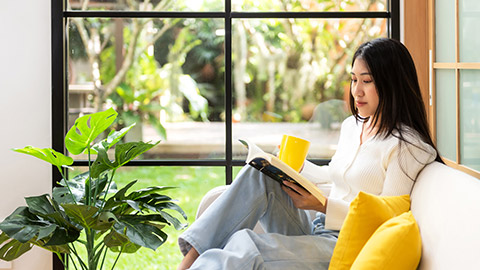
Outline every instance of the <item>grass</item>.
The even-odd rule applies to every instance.
[[[135,190],[150,186],[174,186],[179,188],[171,190],[166,190],[163,194],[177,200],[177,204],[185,211],[188,217],[187,223],[191,225],[195,218],[195,214],[200,201],[207,191],[216,186],[225,185],[225,169],[222,167],[125,167],[116,172],[115,181],[120,188],[131,181],[137,179],[138,181],[130,190]],[[177,231],[172,227],[168,227],[163,230],[169,235],[167,241],[155,251],[146,248],[142,248],[134,254],[122,254],[115,267],[116,270],[158,270],[175,269],[183,257],[177,245],[177,239],[182,231]],[[109,252],[103,269],[110,269],[118,253]],[[178,215],[179,220],[184,220]]]

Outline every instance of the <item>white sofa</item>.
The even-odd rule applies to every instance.
[[[437,162],[433,162],[425,167],[419,175],[411,195],[411,209],[419,226],[422,238],[422,257],[418,269],[447,270],[458,269],[466,270],[471,269],[480,269],[480,180],[464,173]],[[228,186],[220,186],[209,191],[204,197],[198,208],[197,217],[225,190]],[[262,232],[262,228],[258,226],[254,229],[258,232]]]

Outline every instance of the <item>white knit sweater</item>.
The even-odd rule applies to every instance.
[[[317,166],[309,163],[304,166],[309,169],[303,175],[317,184],[333,183],[328,199],[325,229],[340,230],[348,211],[350,202],[362,191],[373,194],[386,196],[410,194],[415,179],[423,167],[434,160],[436,156],[434,148],[421,140],[415,130],[402,135],[412,144],[403,142],[394,136],[390,136],[384,139],[380,136],[371,138],[360,145],[360,138],[363,124],[351,116],[343,122],[336,152],[328,166]],[[315,169],[311,170],[314,165]]]

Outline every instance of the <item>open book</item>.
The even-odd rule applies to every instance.
[[[245,140],[239,140],[242,144],[246,146],[248,150],[248,154],[246,159],[246,163],[261,171],[262,172],[281,184],[286,180],[294,183],[302,187],[314,196],[324,205],[326,200],[321,190],[314,184],[278,158],[271,154],[264,152],[263,150],[253,143]]]

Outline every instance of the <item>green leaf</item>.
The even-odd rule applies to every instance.
[[[157,193],[159,191],[163,191],[171,189],[175,189],[177,187],[158,186],[153,186],[155,187],[150,187],[146,188],[131,192],[127,197],[128,199],[133,200],[138,199],[136,198],[144,197],[144,196]],[[164,196],[165,200],[170,200],[172,199],[166,196],[162,195],[160,196]]]
[[[64,212],[56,212],[46,216],[46,220],[47,219],[53,222],[52,223],[56,224],[60,227],[65,228],[69,230],[79,230],[76,226],[69,221],[68,218]]]
[[[27,242],[36,236],[40,229],[46,228],[52,224],[47,221],[41,220],[35,215],[29,211],[28,207],[23,206],[17,208],[12,214],[8,216],[5,220],[0,223],[0,229],[10,237],[15,239],[23,243]]]
[[[161,123],[157,117],[152,113],[148,113],[148,118],[149,122],[156,130],[160,136],[161,139],[166,140],[167,138],[167,133],[165,128]]]
[[[131,223],[136,223],[134,224],[140,223],[155,222],[169,225],[168,221],[161,215],[159,214],[151,214],[147,215],[124,215],[120,217],[120,220],[124,220],[123,221],[127,220]]]
[[[32,244],[53,252],[60,253],[70,253],[69,249],[67,245],[49,246],[45,246],[41,239],[36,240],[32,240],[26,243],[22,243],[15,239],[11,238],[4,232],[0,234],[0,260],[11,261],[19,257],[28,251],[32,248]]]
[[[53,223],[59,227],[64,228],[69,231],[78,229],[67,219],[67,214],[60,210],[60,206],[58,204],[55,200],[49,201],[47,194],[39,196],[28,197],[26,199],[27,204],[31,213],[40,217]]]
[[[136,101],[135,98],[134,92],[129,85],[125,84],[126,83],[121,83],[116,89],[116,91],[119,96],[123,98],[126,103],[133,103]]]
[[[188,75],[183,74],[179,76],[179,89],[188,100],[190,105],[191,113],[201,116],[203,120],[207,120],[208,100],[201,95],[197,85],[196,81]]]
[[[37,240],[49,238],[45,245],[61,245],[73,242],[80,236],[80,230],[66,220],[62,213],[58,212],[55,212],[43,215],[45,218],[40,219],[38,216],[30,212],[28,207],[23,207],[18,208],[0,224],[0,229],[10,237],[15,239],[22,243],[33,242],[37,243]],[[38,242],[39,245],[43,246],[42,242]]]
[[[54,246],[63,245],[74,242],[78,239],[80,235],[80,231],[78,230],[69,229],[61,227],[57,227],[52,236],[45,244],[45,246]]]
[[[102,173],[108,170],[112,170],[116,168],[115,164],[112,163],[109,158],[107,153],[107,149],[105,149],[103,145],[99,145],[97,148],[97,157],[95,161],[93,163],[91,169],[91,175],[94,179],[95,178],[99,177]]]
[[[187,225],[188,224],[181,223],[178,219],[163,211],[160,211],[159,214],[160,215],[167,220],[169,224],[173,225],[176,230],[180,230],[184,229]]]
[[[129,188],[130,189],[137,181],[138,180],[133,180],[126,185],[116,193],[115,194],[112,198],[119,200],[123,200],[126,199],[126,195],[125,195]]]
[[[156,207],[157,211],[159,211],[165,209],[170,209],[176,211],[182,215],[185,219],[185,220],[187,219],[187,215],[186,214],[181,207],[176,204],[172,202],[165,202],[163,203],[157,204]]]
[[[104,131],[113,123],[117,116],[117,112],[111,108],[105,111],[83,116],[77,119],[71,129],[67,133],[65,139],[65,145],[69,152],[75,155],[81,154],[87,147],[89,147],[94,140],[99,135]]]
[[[119,233],[126,232],[126,235],[130,241],[138,245],[149,248],[155,250],[166,241],[167,235],[161,230],[155,226],[147,224],[141,223],[137,223],[134,219],[130,219],[127,217],[123,217],[120,221],[114,224],[115,230]]]
[[[121,246],[130,242],[128,238],[122,234],[119,233],[113,230],[111,230],[104,238],[103,240],[106,246],[110,248],[115,247]]]
[[[38,234],[37,240],[41,240],[49,236],[54,232],[57,227],[57,225],[53,224],[46,227],[40,228]]]
[[[95,178],[92,185],[92,195],[95,190],[96,187],[99,189],[95,192],[97,192],[97,199],[100,199],[100,197],[103,197],[106,191],[105,189],[108,183],[109,178],[108,175],[109,174],[103,174],[98,177]],[[110,185],[109,192],[110,193],[116,191],[116,184],[112,181]]]
[[[77,175],[71,180],[68,181],[68,185],[75,198],[76,201],[79,202],[85,197],[85,183],[89,177],[89,173],[87,172]],[[63,187],[53,187],[52,198],[60,204],[75,203],[69,193],[65,179],[63,179],[58,183]]]
[[[132,200],[125,200],[126,203],[131,207],[137,211],[142,213],[141,204],[142,204],[141,202],[137,202]]]
[[[118,252],[122,251],[122,253],[135,253],[141,246],[138,245],[131,242],[126,236],[115,231],[116,230],[111,230],[110,233],[105,236],[103,240],[106,246],[110,248],[113,252]]]
[[[134,123],[129,126],[124,128],[119,131],[111,131],[107,138],[98,143],[93,146],[92,145],[92,150],[95,150],[91,153],[98,153],[98,148],[101,147],[107,150],[120,141],[122,137],[123,137],[137,124],[135,123]]]
[[[83,227],[89,229],[96,225],[97,221],[95,217],[99,210],[97,207],[85,205],[69,204],[62,205],[66,213],[71,219],[79,224]]]
[[[0,235],[0,259],[7,261],[11,261],[19,257],[28,251],[33,247],[30,243],[22,243],[15,239],[8,237],[3,231]]]
[[[42,216],[46,216],[55,212],[54,208],[50,202],[47,196],[49,196],[46,194],[38,196],[26,197],[25,200],[29,208],[29,211],[34,214]]]
[[[119,205],[121,205],[125,203],[124,201],[126,197],[125,195],[129,188],[133,186],[137,181],[135,180],[129,183],[121,189],[115,193],[115,195],[109,198],[106,203],[103,209],[106,210],[110,210]]]
[[[31,146],[27,146],[23,148],[18,148],[12,149],[13,151],[30,155],[38,158],[54,165],[60,170],[62,166],[68,166],[73,164],[73,159],[64,155],[61,153],[54,150],[50,148],[44,148],[42,149]]]
[[[131,160],[142,154],[157,145],[161,141],[154,143],[134,142],[130,142],[122,144],[118,144],[115,148],[115,161],[111,162],[108,156],[107,152],[107,148],[102,144],[97,146],[97,159],[93,162],[91,172],[92,177],[97,177],[103,172],[110,170],[114,170],[122,166]]]
[[[85,184],[89,177],[89,171],[81,174],[77,175],[71,180],[68,181],[68,185],[75,198],[76,202],[85,202]],[[66,183],[63,178],[59,183],[60,187],[53,187],[52,198],[60,204],[68,204],[75,203],[72,198],[67,187]],[[107,184],[108,180],[108,175],[104,174],[94,178],[90,186],[91,192],[89,193],[94,194],[95,190],[95,187],[98,183],[97,197],[97,201],[104,197],[105,192],[105,188]],[[110,186],[109,193],[115,192],[117,187],[115,182],[112,182]]]
[[[17,227],[18,229],[16,233],[11,235],[9,235],[13,238],[14,238],[22,243],[27,243],[27,242],[35,237],[38,231],[38,226],[28,225],[27,226]]]
[[[145,221],[145,223],[156,227],[161,230],[163,230],[165,228],[166,224],[167,223],[163,224],[159,223],[155,223],[147,221],[146,223]]]
[[[113,213],[106,211],[108,212],[101,212],[97,219],[96,218],[96,223],[92,228],[92,229],[100,231],[104,231],[110,229],[114,223],[117,219],[115,215]]]
[[[136,157],[140,155],[149,150],[161,142],[159,141],[155,143],[134,142],[130,142],[122,144],[118,144],[115,149],[115,160],[114,165],[117,169],[122,166]]]

